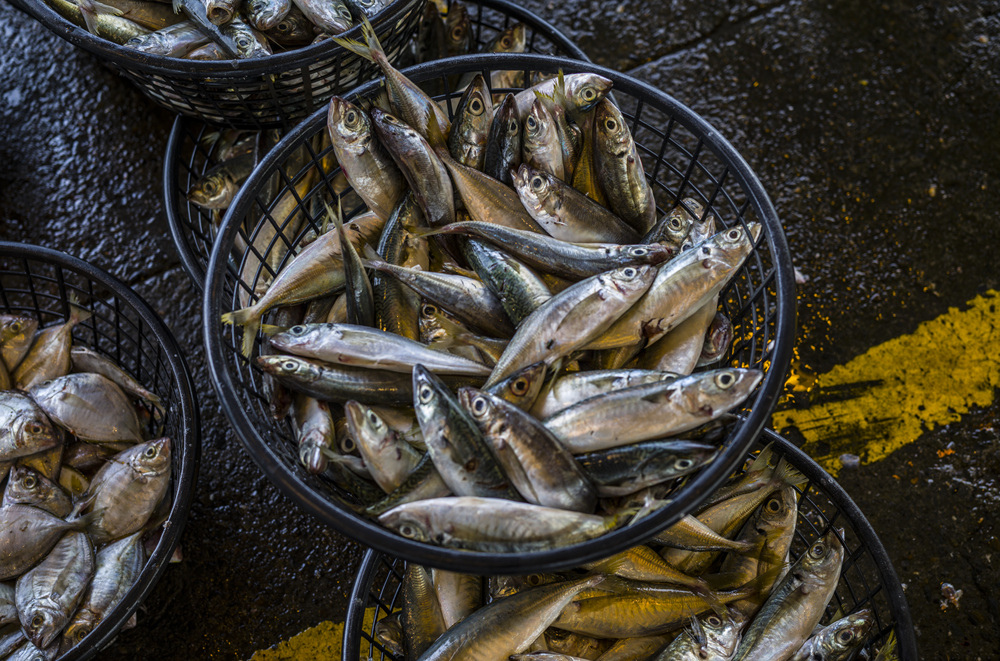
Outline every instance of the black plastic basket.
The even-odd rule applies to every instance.
[[[291,51],[251,60],[198,61],[145,54],[97,37],[66,20],[41,0],[21,0],[22,8],[53,32],[98,58],[136,85],[146,96],[170,111],[216,125],[244,129],[290,126],[313,112],[334,95],[350,89],[379,74],[376,66],[329,40]],[[391,61],[397,59],[417,28],[425,0],[394,0],[372,20],[372,25]],[[361,25],[356,25],[341,36],[361,39]]]
[[[211,212],[188,201],[187,195],[197,181],[209,170],[217,164],[217,155],[213,147],[202,147],[203,137],[214,129],[202,122],[179,116],[175,121],[169,139],[164,161],[164,195],[166,212],[173,239],[185,268],[198,288],[203,290],[206,270],[217,231]],[[563,56],[585,61],[590,60],[575,44],[553,26],[535,14],[507,0],[466,0],[462,2],[468,11],[473,28],[473,40],[480,50],[490,43],[492,39],[518,21],[526,26],[526,52]]]
[[[60,657],[60,661],[75,661],[92,658],[111,643],[120,629],[150,593],[165,569],[179,541],[188,513],[198,470],[200,451],[199,416],[191,382],[180,349],[170,331],[145,301],[115,277],[81,260],[47,248],[0,241],[0,311],[27,315],[36,318],[43,327],[69,318],[71,297],[76,305],[92,313],[90,318],[76,325],[73,330],[74,345],[87,347],[109,357],[150,390],[162,397],[164,433],[172,442],[171,508],[160,538],[135,583],[120,602],[81,643]]]
[[[770,442],[777,456],[784,457],[805,475],[808,481],[800,487],[799,512],[792,554],[795,559],[833,526],[844,529],[842,540],[846,552],[839,584],[824,619],[826,623],[839,611],[838,617],[866,608],[872,609],[874,625],[865,650],[878,649],[891,632],[895,632],[901,661],[916,661],[918,657],[916,640],[908,605],[898,578],[885,549],[868,520],[842,487],[808,455],[768,428],[762,436],[758,450]],[[406,561],[369,550],[364,558],[352,591],[345,623],[342,650],[342,661],[365,659],[380,661],[399,661],[379,644],[374,635],[374,622],[402,607],[402,584]],[[366,615],[372,625],[365,627]]]
[[[310,219],[296,232],[281,234],[282,227],[271,218],[259,196],[274,176],[282,189],[296,185],[325,154],[311,148],[312,138],[325,129],[326,113],[317,113],[294,129],[270,154],[251,176],[229,210],[212,253],[204,301],[204,327],[210,372],[226,413],[249,453],[272,481],[307,512],[363,544],[427,565],[472,573],[512,573],[569,567],[625,549],[678,520],[704,499],[737,466],[770,415],[785,380],[794,338],[795,297],[790,255],[780,222],[760,182],[740,155],[715,129],[672,97],[631,77],[587,63],[539,55],[477,55],[434,62],[411,68],[404,73],[418,83],[447,83],[449,76],[472,71],[509,70],[546,73],[592,71],[612,79],[616,101],[629,122],[662,214],[679,198],[696,197],[727,227],[754,221],[761,223],[763,236],[719,299],[734,327],[736,340],[722,364],[763,369],[766,375],[738,413],[742,417],[722,443],[723,452],[672,495],[671,503],[637,524],[582,543],[543,552],[515,554],[462,552],[406,539],[355,513],[346,505],[349,496],[326,481],[306,473],[300,465],[289,420],[277,423],[270,418],[260,371],[252,361],[259,350],[259,337],[250,360],[241,355],[242,329],[220,324],[221,314],[244,306],[268,267],[257,266],[244,282],[239,273],[250,265],[267,259],[255,250],[234,254],[237,236],[252,247],[255,233],[269,224],[278,230],[267,252],[279,245],[293,247],[322,224],[321,211],[309,216],[316,197],[336,198],[331,182],[336,173],[329,173],[302,197],[298,206]],[[296,173],[278,166],[303,145],[310,150],[311,162]],[[377,80],[351,95],[363,98],[377,88]],[[448,91],[438,97],[450,99],[451,111],[460,93]],[[345,205],[345,214],[361,211]],[[246,236],[243,226],[255,228]]]

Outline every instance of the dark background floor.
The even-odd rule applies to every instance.
[[[532,1],[524,3],[559,26],[599,63],[625,70],[677,97],[705,117],[740,150],[762,179],[784,223],[797,267],[807,279],[799,288],[799,335],[795,367],[797,375],[820,374],[1000,286],[996,250],[1000,242],[1000,2],[924,3],[854,0],[764,2]],[[163,314],[188,354],[202,409],[204,449],[200,484],[183,542],[184,562],[170,567],[140,614],[140,627],[124,633],[102,659],[167,658],[242,659],[320,621],[341,619],[361,548],[310,521],[263,479],[230,431],[209,385],[201,343],[199,295],[181,268],[168,234],[161,198],[162,156],[172,120],[113,73],[0,2],[0,238],[55,247],[93,262],[129,282]],[[880,533],[907,591],[924,659],[1000,659],[1000,544],[999,540],[1000,406],[995,402],[927,432],[883,461],[841,471],[840,478]],[[940,583],[946,581],[965,591],[959,608],[940,609]],[[997,345],[972,341],[968,350],[975,359],[999,366]],[[1000,369],[991,369],[985,387],[995,390]],[[987,323],[994,338],[1000,322],[995,314]],[[870,439],[858,436],[859,454]]]

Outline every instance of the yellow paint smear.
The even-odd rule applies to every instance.
[[[924,431],[954,422],[973,407],[986,407],[993,401],[1000,377],[1000,293],[991,290],[969,302],[967,309],[952,308],[936,319],[921,324],[914,333],[888,341],[818,377],[810,389],[810,408],[779,411],[774,416],[774,427],[779,430],[795,425],[807,440],[804,449],[834,475],[842,467],[840,456],[846,453],[858,454],[865,464],[880,460],[901,447],[918,439]]]
[[[271,648],[258,651],[251,657],[251,661],[341,661],[344,622],[336,622],[324,621]],[[363,630],[370,631],[375,613],[374,607],[366,609]]]

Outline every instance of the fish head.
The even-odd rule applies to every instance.
[[[519,22],[503,31],[496,39],[490,48],[491,52],[509,53],[510,52],[518,53],[523,52],[526,46],[526,29],[524,24]]]
[[[171,443],[169,438],[164,437],[139,444],[127,450],[129,463],[136,472],[145,476],[154,476],[162,474],[170,469],[171,455]]]
[[[421,429],[428,429],[438,426],[444,416],[439,413],[447,406],[446,401],[450,393],[441,380],[423,366],[418,364],[414,367],[412,375],[412,383],[414,407]]]
[[[65,626],[68,618],[57,608],[49,607],[36,601],[28,605],[23,612],[19,613],[23,631],[30,641],[38,648],[45,649],[50,646]]]
[[[258,366],[265,372],[277,377],[285,376],[292,377],[308,382],[314,382],[319,376],[321,371],[318,366],[303,359],[295,356],[281,355],[269,355],[265,356],[259,356],[255,359]]]
[[[328,459],[324,452],[327,447],[326,440],[323,436],[321,431],[317,429],[312,429],[298,439],[298,445],[299,457],[302,464],[310,474],[318,475],[322,473],[327,469],[328,463]]]
[[[537,142],[541,142],[550,130],[555,130],[554,122],[551,114],[542,99],[536,97],[524,122],[524,137],[526,141]]]
[[[520,408],[526,408],[533,404],[539,393],[544,383],[544,379],[547,371],[545,362],[541,361],[524,367],[502,381],[491,387],[491,392],[500,398]]]
[[[622,267],[598,277],[607,277],[609,288],[617,292],[620,297],[631,298],[639,295],[648,289],[659,270],[654,266],[644,265]]]
[[[765,534],[776,529],[787,529],[794,526],[797,515],[797,509],[798,491],[790,485],[786,485],[773,494],[759,507],[755,526],[759,533]]]
[[[814,542],[799,560],[801,564],[800,572],[813,576],[824,582],[830,581],[835,582],[839,574],[844,555],[844,548],[840,540],[844,534],[842,529],[832,529],[822,537]]]
[[[227,208],[231,203],[240,187],[225,171],[221,170],[204,177],[196,182],[188,194],[187,200],[201,207],[211,209],[220,209]]]
[[[48,503],[56,497],[56,485],[37,472],[25,466],[16,465],[11,470],[5,494],[5,498],[9,497],[12,502],[26,504],[43,504]]]
[[[348,436],[354,438],[358,442],[373,446],[376,451],[383,449],[393,440],[394,435],[391,429],[379,415],[370,408],[356,401],[350,401],[345,404],[346,418],[349,432]]]
[[[598,144],[606,146],[601,151],[607,151],[617,156],[624,157],[631,149],[632,138],[624,117],[619,109],[609,99],[602,99],[596,106],[594,119],[595,135]]]
[[[286,15],[281,12],[282,5],[278,3],[261,0],[249,0],[247,3],[247,15],[250,22],[259,29],[264,31],[274,29]]]
[[[318,335],[323,335],[326,324],[308,324],[310,325],[299,324],[281,332],[275,334],[269,339],[269,343],[274,347],[280,350],[295,353],[295,348],[311,344],[314,338]],[[342,335],[337,328],[332,331],[325,331],[329,332],[338,339]]]
[[[665,240],[675,245],[681,244],[688,235],[695,218],[682,207],[678,206],[667,214],[664,220],[665,230],[664,228]]]
[[[14,420],[7,431],[11,432],[17,446],[25,448],[31,448],[38,452],[52,448],[61,443],[63,438],[61,430],[55,426],[43,412],[32,405],[29,409],[22,409],[21,413]]]
[[[669,468],[670,477],[678,477],[689,474],[713,460],[719,452],[718,448],[712,445],[690,441],[668,441],[672,447],[672,458]]]
[[[755,369],[739,368],[724,368],[703,373],[699,376],[698,387],[688,392],[693,404],[706,411],[723,411],[728,410],[742,403],[763,377],[763,372]]]
[[[453,3],[450,8],[446,17],[446,45],[450,55],[465,54],[469,49],[471,34],[471,20],[465,7],[460,3]]]
[[[700,637],[699,646],[702,653],[701,658],[731,658],[739,644],[742,621],[737,612],[731,610],[724,614],[711,613],[697,620]]]
[[[461,387],[458,392],[458,398],[461,405],[472,417],[481,428],[487,427],[492,419],[497,415],[497,408],[493,396],[488,393],[472,387]]]
[[[550,188],[548,179],[543,172],[533,168],[526,164],[522,164],[516,172],[512,172],[512,182],[524,205],[537,212],[543,209],[550,192]]]
[[[663,263],[672,257],[674,253],[673,248],[657,243],[657,244],[625,246],[623,249],[624,254],[636,264],[649,264],[653,265]]]
[[[429,542],[432,537],[432,522],[429,513],[421,508],[410,508],[405,505],[400,505],[386,512],[379,516],[379,522],[403,537],[418,542]]]
[[[508,143],[520,137],[521,125],[515,98],[513,94],[507,93],[494,114],[497,119],[499,128],[504,131]]]
[[[480,74],[476,74],[463,96],[456,113],[457,115],[468,114],[474,117],[488,117],[487,124],[492,118],[492,99],[484,77]]]
[[[577,113],[587,112],[604,101],[607,94],[613,86],[613,81],[603,76],[592,73],[584,73],[580,74],[574,74],[566,77],[566,97]],[[608,102],[609,105],[614,105]]]
[[[331,140],[335,148],[342,149],[358,154],[363,153],[369,146],[373,138],[371,125],[368,115],[358,106],[339,97],[333,97],[330,102],[327,125]]]
[[[711,323],[702,350],[700,360],[711,362],[719,360],[732,344],[734,334],[734,330],[731,322],[725,314],[718,312]]]
[[[25,316],[5,314],[0,316],[0,344],[6,349],[13,347],[23,347],[33,341],[39,324],[37,320]]]
[[[378,108],[373,108],[370,114],[372,124],[379,139],[382,143],[395,145],[394,151],[400,152],[409,151],[406,147],[409,143],[423,139],[415,129],[405,122],[393,115]]]
[[[82,641],[93,629],[100,620],[100,616],[92,611],[85,607],[78,610],[74,615],[73,619],[63,633],[63,640],[68,647],[73,647]]]
[[[860,646],[865,640],[874,622],[874,617],[870,609],[864,609],[858,612],[850,614],[827,627],[830,635],[825,637],[823,643],[825,654],[824,658],[837,658],[846,657],[846,653]]]

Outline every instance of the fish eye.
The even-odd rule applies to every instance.
[[[372,411],[368,411],[368,419],[371,425],[378,425],[380,421],[377,415]]]
[[[415,531],[413,527],[409,525],[404,525],[400,527],[399,531],[402,536],[409,538],[415,537]]]
[[[501,46],[505,48],[510,48],[512,44],[511,43],[511,38],[508,36],[504,36],[501,40]]]
[[[280,32],[286,32],[291,30],[291,27],[289,23],[282,21],[275,28]]]
[[[352,109],[346,113],[345,118],[346,123],[352,125],[356,123],[358,118],[358,114],[356,110]]]
[[[341,7],[338,11],[341,17],[350,20],[352,19],[350,12],[346,7]]]
[[[739,239],[742,235],[741,230],[737,229],[733,229],[726,233],[727,238],[734,241]]]
[[[509,124],[508,127],[508,132],[511,133],[516,133],[518,130],[518,125],[516,121],[512,119]]]
[[[838,641],[842,644],[849,644],[854,638],[854,633],[850,630],[845,629],[839,632],[836,637]]]
[[[294,361],[285,361],[287,362],[283,363],[283,368],[287,370],[291,370],[295,369],[297,365]]]
[[[675,216],[669,219],[668,223],[672,228],[676,229],[680,228],[681,224],[679,219]]]
[[[617,128],[617,122],[613,119],[609,119],[605,121],[605,125],[608,131],[615,131]]]
[[[485,398],[480,396],[475,399],[472,404],[473,412],[476,414],[481,415],[485,413],[488,408],[488,404]]]
[[[426,385],[422,385],[420,388],[418,393],[420,401],[423,403],[427,403],[433,399],[433,392],[431,388]]]
[[[156,446],[150,446],[143,452],[143,456],[149,459],[156,457],[158,452]]]
[[[432,317],[437,314],[438,311],[436,307],[430,304],[425,304],[422,309],[422,314],[426,317]]]
[[[526,125],[529,129],[534,130],[537,126],[537,122],[533,116],[529,116],[526,121]]]
[[[714,381],[717,386],[722,389],[727,389],[735,383],[736,379],[730,372],[722,372],[715,377]]]
[[[536,176],[532,178],[531,182],[531,188],[536,191],[541,189],[543,187],[544,181],[541,176],[536,175]]]
[[[44,624],[45,620],[43,616],[39,614],[34,616],[31,621],[31,628],[36,629],[40,627]]]
[[[351,436],[346,436],[341,443],[341,447],[342,451],[349,454],[354,452],[356,448],[356,444],[354,440]]]
[[[28,425],[27,430],[29,434],[33,435],[37,435],[41,434],[44,430],[41,424],[35,423],[31,423],[33,424]]]
[[[636,276],[638,272],[633,268],[629,267],[624,269],[622,273],[625,278],[632,278]]]
[[[482,101],[478,98],[473,98],[469,105],[469,109],[472,114],[477,116],[482,114],[484,110],[484,105]]]
[[[721,618],[716,615],[711,615],[706,617],[705,621],[709,626],[716,627],[721,626],[722,622]]]
[[[21,328],[21,324],[18,320],[10,324],[10,329],[15,333],[16,333],[20,332]]]
[[[301,325],[297,325],[290,329],[290,333],[294,335],[301,335],[306,331],[305,327]]]
[[[781,509],[781,504],[777,498],[772,498],[766,505],[767,510],[773,513],[778,513]]]
[[[204,183],[203,187],[206,193],[211,194],[215,193],[217,187],[214,181],[209,180]]]
[[[825,554],[825,546],[821,540],[810,547],[808,554],[812,559],[818,559],[822,558]]]
[[[458,41],[462,40],[464,36],[465,31],[463,26],[459,25],[452,29],[451,36],[453,40]]]
[[[638,256],[639,257],[644,256],[648,253],[648,249],[644,248],[637,248],[632,251],[634,256]]]
[[[675,468],[681,470],[685,470],[693,466],[694,462],[690,459],[680,459],[675,462]]]
[[[37,484],[37,479],[33,475],[29,474],[22,479],[22,484],[25,489],[34,489]]]
[[[592,101],[596,96],[596,92],[592,88],[588,87],[582,91],[582,96],[585,101]]]
[[[528,390],[529,385],[526,379],[522,377],[514,381],[511,387],[512,392],[516,395],[524,395]]]
[[[541,576],[536,574],[532,574],[527,577],[526,582],[531,586],[537,586],[541,584]]]
[[[237,45],[241,48],[245,48],[250,46],[251,40],[244,35],[240,35],[237,40]]]

